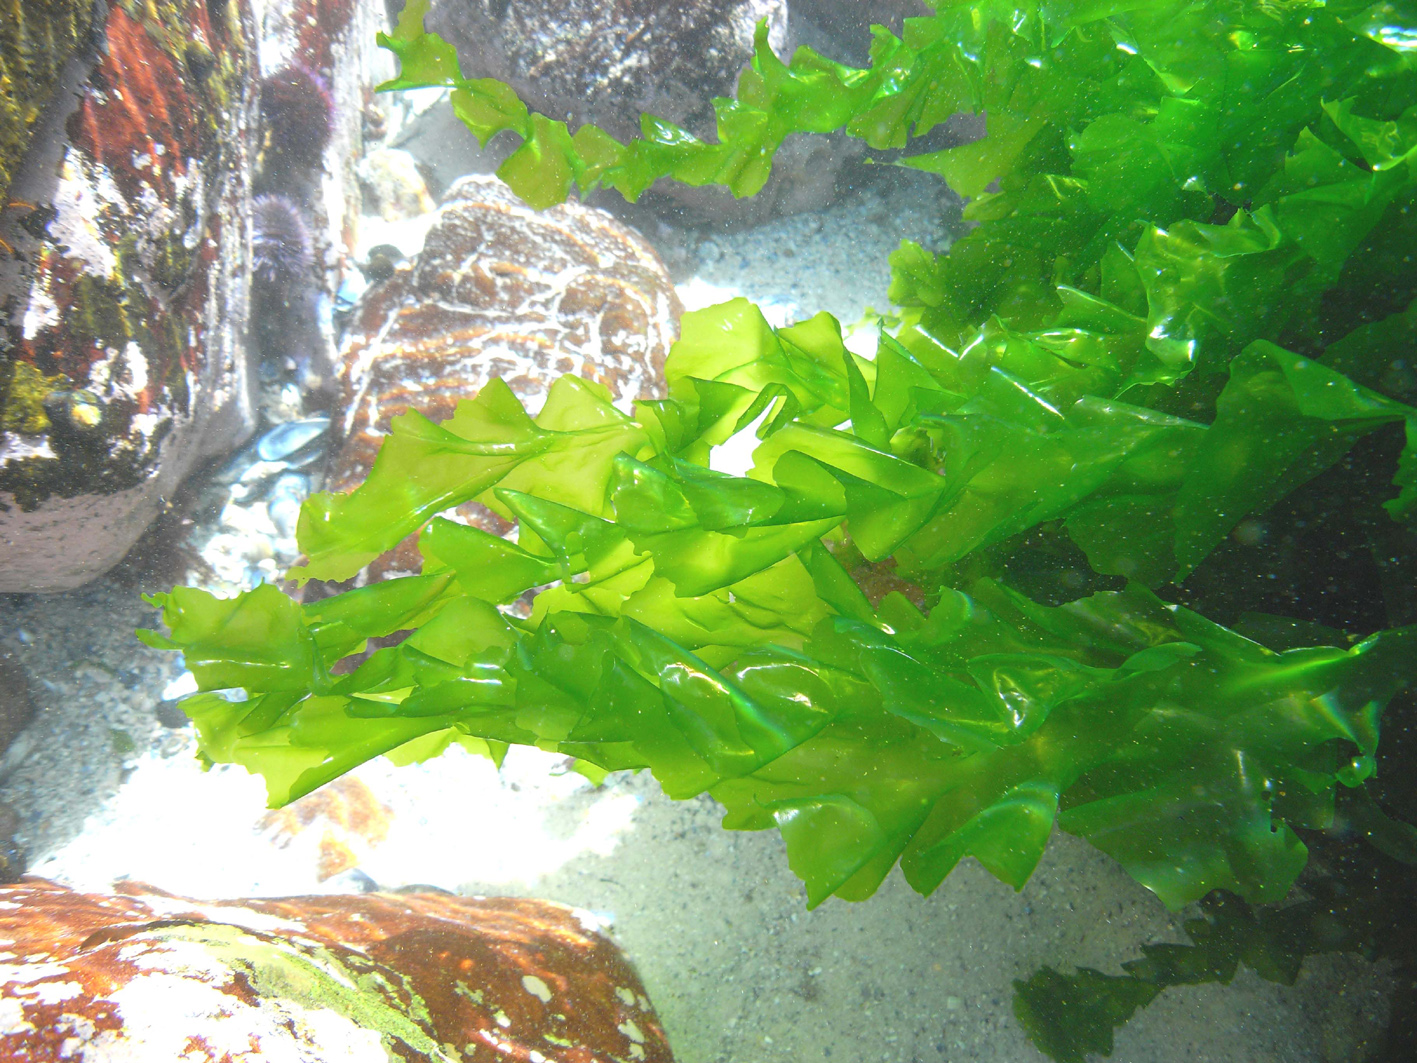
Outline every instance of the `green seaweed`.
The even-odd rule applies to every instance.
[[[1417,629],[1397,621],[1353,639],[1313,621],[1249,615],[1232,631],[1177,602],[1244,521],[1307,489],[1373,438],[1404,432],[1383,481],[1384,518],[1409,551],[1417,493],[1417,411],[1401,371],[1416,339],[1417,297],[1399,244],[1417,188],[1417,11],[1405,4],[1144,0],[1131,4],[943,3],[896,35],[875,29],[869,69],[853,70],[803,49],[783,63],[762,34],[734,99],[718,99],[716,144],[648,115],[630,143],[532,114],[505,84],[461,77],[453,48],[421,27],[426,4],[413,0],[384,42],[402,66],[385,88],[450,87],[454,110],[482,141],[507,130],[524,138],[499,173],[534,207],[603,185],[634,198],[661,177],[755,193],[785,135],[843,129],[875,149],[901,149],[957,111],[987,111],[989,135],[975,143],[901,159],[967,194],[973,229],[944,255],[905,242],[890,260],[897,326],[872,360],[849,353],[828,314],[776,330],[744,299],[688,314],[667,365],[668,397],[619,411],[601,386],[565,377],[533,418],[497,380],[439,425],[412,411],[396,419],[367,481],[351,494],[307,501],[297,533],[307,559],[292,578],[341,581],[417,531],[423,572],[302,606],[268,586],[227,602],[189,587],[153,597],[170,634],[141,633],[149,644],[183,651],[202,692],[186,700],[205,757],[262,773],[273,805],[292,800],[380,753],[405,762],[459,741],[497,757],[511,743],[567,753],[588,773],[649,769],[672,798],[712,794],[729,829],[778,829],[810,903],[869,897],[894,866],[927,894],[967,855],[1021,889],[1056,828],[1087,838],[1174,909],[1226,890],[1245,905],[1282,902],[1308,861],[1302,832],[1334,823],[1336,802],[1374,776],[1383,708],[1417,673]],[[1042,1048],[1063,1060],[1111,1050],[1111,1030],[1173,979],[1049,973],[1019,987],[1020,1017]],[[515,543],[436,516],[472,499],[517,522]],[[1365,805],[1352,820],[1384,852],[1409,853],[1412,829]],[[1238,941],[1232,907],[1206,942],[1231,950],[1187,964],[1220,973],[1259,954]],[[715,469],[716,448],[757,424],[753,466],[742,476]],[[1030,574],[1073,554],[1081,568],[1070,595]],[[401,631],[407,639],[365,655],[368,640]],[[532,592],[529,617],[507,607]]]
[[[309,560],[293,577],[342,580],[420,527],[425,572],[300,607],[270,586],[226,602],[187,587],[154,597],[172,634],[147,641],[183,652],[203,691],[243,687],[252,700],[232,703],[211,692],[187,702],[207,756],[264,773],[274,804],[292,800],[370,758],[437,731],[558,750],[604,770],[649,768],[674,798],[708,792],[725,805],[729,828],[779,828],[813,906],[830,896],[867,897],[897,860],[916,889],[929,893],[966,854],[1017,888],[1029,878],[1055,825],[1091,840],[1174,908],[1226,887],[1254,901],[1281,900],[1304,865],[1305,849],[1291,828],[1327,823],[1337,786],[1355,786],[1372,774],[1381,706],[1410,678],[1417,629],[1384,630],[1350,648],[1308,647],[1276,653],[1132,585],[1046,607],[990,578],[937,590],[928,613],[895,592],[874,608],[822,540],[846,528],[865,557],[942,556],[1056,515],[1160,438],[1217,432],[1118,404],[1084,410],[1074,428],[1014,379],[979,395],[977,411],[947,419],[933,412],[949,395],[905,352],[886,341],[870,389],[828,315],[776,331],[743,299],[688,315],[666,368],[671,398],[620,412],[602,387],[562,377],[535,419],[496,380],[439,426],[413,411],[398,418],[367,482],[349,496],[317,495],[302,514],[299,532]],[[711,451],[769,406],[777,406],[746,478],[713,471]],[[938,453],[978,466],[970,478],[898,455],[938,432],[969,444],[1004,424],[1007,435],[995,446],[940,446]],[[475,497],[519,522],[516,544],[433,515]],[[339,676],[333,666],[373,638],[412,628],[415,634]],[[525,621],[496,608],[558,580],[538,596]],[[1005,505],[959,504],[984,479]],[[848,410],[861,429],[825,428]],[[894,429],[883,450],[862,436]],[[955,504],[973,521],[939,519]]]
[[[1343,870],[1312,877],[1305,884],[1306,897],[1283,906],[1256,908],[1232,893],[1218,890],[1200,901],[1198,916],[1182,923],[1190,944],[1154,943],[1142,946],[1143,957],[1122,963],[1125,974],[1116,977],[1085,967],[1066,974],[1044,965],[1026,980],[1015,980],[1014,1013],[1034,1044],[1059,1063],[1083,1063],[1088,1054],[1111,1055],[1114,1031],[1168,987],[1217,983],[1229,985],[1242,965],[1266,981],[1293,986],[1306,958],[1341,951],[1391,959],[1410,968],[1412,961],[1401,927],[1409,919],[1403,885],[1393,873],[1398,864],[1346,856],[1335,862]],[[1396,847],[1379,845],[1403,865],[1417,864],[1411,826],[1389,822],[1361,787],[1346,797],[1344,812],[1358,822],[1384,821],[1383,831],[1402,836]]]

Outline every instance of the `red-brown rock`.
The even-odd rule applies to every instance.
[[[339,378],[343,402],[343,442],[332,461],[326,486],[335,491],[353,490],[367,474],[392,418],[412,407],[437,422],[451,416],[459,400],[473,398],[492,377],[500,377],[533,413],[539,410],[553,381],[569,373],[604,384],[618,401],[662,396],[664,362],[677,334],[682,308],[663,263],[645,238],[604,212],[571,202],[540,212],[528,208],[497,177],[469,176],[453,185],[418,257],[365,295],[354,311],[340,359]],[[412,539],[369,567],[371,579],[416,570],[421,561]],[[510,526],[478,503],[468,503],[457,512],[464,519],[500,535]]]
[[[612,943],[585,925],[584,912],[537,900],[382,894],[210,902],[191,901],[130,883],[122,895],[81,894],[45,880],[31,878],[0,890],[0,932],[8,954],[0,968],[0,1058],[33,1061],[183,1060],[187,1063],[443,1061],[545,1063],[673,1063],[662,1029],[634,971]]]
[[[160,4],[113,0],[96,32],[102,41],[91,69],[72,61],[50,111],[35,123],[27,154],[18,165],[0,223],[0,464],[0,592],[75,588],[118,562],[190,469],[239,440],[253,425],[245,360],[246,260],[253,24],[246,0],[173,0]]]
[[[606,385],[617,399],[649,398],[662,394],[664,361],[677,334],[681,306],[658,254],[640,235],[604,212],[569,202],[538,213],[525,205],[497,178],[472,175],[453,185],[417,259],[367,294],[355,310],[341,356],[340,376],[344,405],[344,443],[334,462],[328,487],[337,491],[351,490],[366,475],[392,417],[413,407],[437,422],[451,416],[458,400],[471,398],[493,377],[501,377],[533,413],[541,407],[551,383],[562,374],[576,374]]]

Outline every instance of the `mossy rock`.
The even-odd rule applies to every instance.
[[[28,147],[33,127],[51,98],[65,63],[89,36],[97,6],[90,0],[4,0],[0,12],[0,197],[5,197],[16,167]]]

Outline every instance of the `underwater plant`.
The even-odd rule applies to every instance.
[[[508,129],[524,139],[498,173],[536,207],[603,185],[633,199],[661,177],[755,193],[786,135],[844,129],[877,150],[903,148],[957,111],[987,112],[988,135],[973,144],[901,158],[968,195],[972,231],[939,256],[907,242],[890,259],[896,326],[869,361],[850,352],[828,314],[776,330],[744,299],[688,314],[666,367],[669,395],[620,412],[597,384],[562,377],[534,419],[497,380],[439,425],[412,411],[396,419],[367,481],[350,495],[315,495],[300,514],[301,580],[342,580],[417,531],[423,572],[300,605],[269,585],[226,601],[191,587],[153,596],[170,634],[141,633],[148,644],[182,651],[202,691],[184,701],[207,761],[238,763],[265,776],[272,805],[287,803],[379,754],[414,761],[457,743],[495,757],[517,742],[572,755],[587,775],[648,768],[672,798],[711,793],[732,829],[778,828],[809,901],[868,898],[898,862],[913,888],[929,894],[966,855],[1021,889],[1056,827],[1089,840],[1174,909],[1223,889],[1252,904],[1282,901],[1307,863],[1299,830],[1330,826],[1339,789],[1361,793],[1374,773],[1383,707],[1417,672],[1417,590],[1396,587],[1388,613],[1402,619],[1352,638],[1301,617],[1239,616],[1228,629],[1183,604],[1186,584],[1236,531],[1375,438],[1393,566],[1412,553],[1417,480],[1417,391],[1409,368],[1417,333],[1417,11],[1402,3],[1136,0],[1126,4],[946,3],[894,34],[875,28],[869,69],[850,69],[802,48],[785,64],[760,39],[734,99],[717,100],[717,144],[647,115],[630,143],[531,113],[505,84],[462,77],[451,45],[422,30],[423,0],[411,0],[386,44],[402,63],[388,89],[449,86],[455,113],[483,140]],[[518,524],[515,543],[437,516],[473,498]],[[719,447],[748,430],[759,440],[745,476],[719,470]],[[395,631],[412,633],[342,674],[336,665]],[[1370,801],[1372,833],[1397,827]],[[505,608],[535,590],[529,618]]]

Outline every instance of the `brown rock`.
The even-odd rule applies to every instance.
[[[367,785],[354,776],[346,775],[281,808],[270,811],[259,822],[258,829],[269,832],[272,842],[279,848],[286,848],[299,836],[316,826],[320,831],[316,865],[317,881],[321,882],[357,866],[362,856],[386,840],[392,820],[393,810],[382,803]]]
[[[0,985],[0,1058],[45,1061],[82,1058],[92,1063],[133,1059],[239,1063],[291,1058],[308,1063],[410,1061],[673,1062],[661,1026],[633,969],[612,943],[588,928],[577,910],[542,901],[386,894],[210,902],[187,901],[131,882],[123,895],[80,894],[40,878],[0,889],[0,935],[11,941]]]
[[[245,0],[170,0],[161,4],[113,0],[97,30],[101,45],[94,66],[71,61],[51,109],[35,122],[28,152],[15,171],[9,194],[19,200],[0,216],[0,310],[0,542],[0,591],[55,590],[79,586],[121,559],[189,469],[239,440],[253,426],[244,351],[248,185],[253,25]]]
[[[363,298],[353,312],[338,371],[344,402],[344,442],[335,459],[329,487],[339,491],[352,489],[365,476],[392,417],[413,407],[437,422],[451,415],[458,400],[473,397],[492,377],[501,377],[533,412],[539,408],[552,381],[569,372],[605,384],[617,399],[648,397],[662,392],[664,359],[677,334],[681,307],[659,256],[643,238],[604,212],[569,203],[541,212],[530,210],[497,178],[474,176],[459,181],[450,191],[420,255]]]
[[[392,417],[413,407],[437,422],[450,416],[459,400],[473,397],[492,377],[501,377],[533,413],[539,409],[553,380],[569,372],[604,384],[618,400],[661,395],[664,361],[677,334],[681,308],[669,277],[655,251],[644,239],[606,213],[571,202],[540,213],[529,209],[495,177],[467,177],[453,186],[419,256],[364,297],[354,311],[341,357],[344,443],[334,456],[328,486],[335,491],[350,491],[366,476]],[[479,524],[499,534],[508,526],[480,506],[467,510]]]

